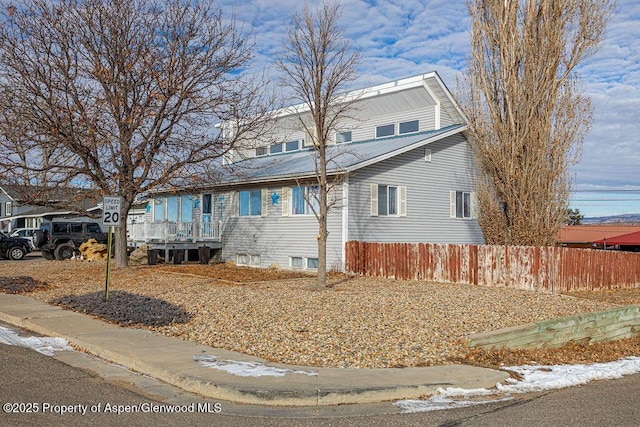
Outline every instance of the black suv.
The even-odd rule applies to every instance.
[[[4,233],[0,233],[0,257],[4,258],[8,258],[12,260],[20,260],[24,258],[31,250],[31,246],[29,240],[25,238],[21,238],[11,237]]]
[[[45,259],[52,260],[63,260],[70,259],[81,244],[92,238],[96,239],[100,243],[107,243],[107,236],[103,231],[98,222],[90,222],[70,219],[45,221],[40,225],[40,229],[33,233],[33,244],[38,248]]]

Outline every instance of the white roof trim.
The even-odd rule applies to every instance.
[[[409,89],[421,87],[426,87],[423,82],[428,79],[433,78],[441,85],[447,94],[449,99],[455,104],[452,97],[449,95],[448,90],[436,72],[429,72],[431,73],[422,74],[415,76],[401,79],[357,90],[351,91],[336,98],[336,103],[347,102],[356,99],[361,100],[380,95],[393,93]],[[309,111],[309,105],[303,103],[283,108],[275,112],[275,117],[284,117],[292,115],[299,114]],[[437,99],[429,89],[429,93],[437,103]]]

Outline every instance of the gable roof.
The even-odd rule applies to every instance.
[[[332,145],[327,147],[328,170],[328,174],[334,175],[353,171],[453,135],[461,133],[468,127],[462,123],[445,127],[437,130],[427,131],[406,135],[349,143]],[[221,182],[225,184],[237,184],[287,180],[295,178],[307,178],[315,176],[315,157],[313,149],[309,149],[274,155],[252,158],[237,162],[229,166],[222,176]]]

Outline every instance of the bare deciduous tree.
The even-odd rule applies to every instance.
[[[330,206],[329,196],[337,181],[330,181],[327,171],[332,159],[328,157],[327,148],[333,141],[333,135],[341,120],[345,119],[353,109],[357,97],[347,99],[344,95],[348,83],[354,81],[357,76],[356,69],[361,55],[352,48],[338,22],[341,15],[339,6],[333,1],[323,1],[322,6],[312,12],[305,4],[301,12],[294,15],[292,24],[287,33],[283,51],[276,61],[277,68],[283,72],[281,84],[292,89],[295,99],[307,107],[309,111],[299,112],[298,117],[302,126],[312,141],[314,150],[318,191],[307,196],[307,202],[314,211],[318,224],[318,286],[326,287],[326,250],[328,234],[327,219]],[[317,203],[311,201],[308,197],[316,197]]]
[[[467,7],[472,19],[471,54],[462,89],[461,102],[470,122],[470,128],[481,174],[478,196],[480,212],[479,219],[488,244],[548,245],[555,242],[558,226],[565,221],[571,182],[567,171],[578,159],[583,140],[592,123],[591,108],[575,70],[577,65],[596,50],[600,43],[615,3],[607,0],[467,0]]]
[[[51,185],[62,184],[94,188],[103,194],[120,195],[125,218],[137,195],[153,189],[186,185],[206,178],[216,161],[242,141],[260,134],[262,128],[270,125],[265,113],[272,108],[265,99],[259,81],[249,81],[241,72],[252,58],[252,47],[233,20],[224,18],[221,11],[208,1],[155,0],[67,0],[56,2],[45,0],[30,0],[6,9],[1,17],[0,39],[1,143],[5,154],[2,173],[5,179],[24,184]],[[121,226],[116,232],[116,266],[126,266],[126,228]]]

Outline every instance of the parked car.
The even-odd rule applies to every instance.
[[[107,243],[107,235],[102,229],[101,225],[97,222],[66,218],[62,219],[45,220],[41,223],[40,229],[35,232],[33,236],[35,246],[39,249],[44,258],[50,260],[63,260],[70,259],[78,249],[81,244],[92,238],[97,240],[100,243]]]
[[[31,251],[31,247],[30,243],[27,239],[23,238],[16,237],[12,237],[4,233],[0,233],[0,257],[4,258],[8,258],[12,260],[21,260]]]
[[[37,228],[18,228],[11,232],[10,236],[13,237],[19,237],[24,238],[30,241],[31,246],[31,250],[35,250],[36,248],[34,243],[33,242],[33,234],[39,229]]]

